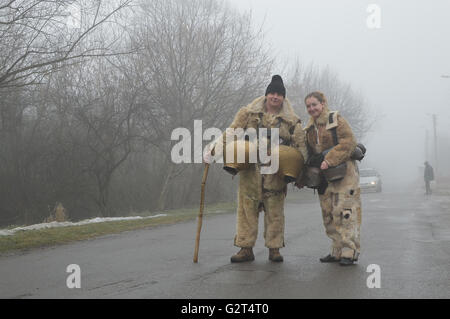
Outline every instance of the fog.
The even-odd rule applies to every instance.
[[[74,1],[13,0],[0,7],[0,145],[2,149],[0,160],[0,225],[25,225],[41,222],[55,215],[58,207],[64,207],[72,221],[88,218],[121,216],[197,206],[201,178],[204,168],[201,151],[210,141],[186,142],[196,148],[194,161],[177,162],[171,157],[176,141],[172,137],[178,128],[192,135],[195,121],[201,120],[203,128],[226,129],[240,108],[263,94],[274,74],[282,74],[289,98],[304,123],[308,120],[302,99],[313,90],[321,90],[328,96],[331,109],[340,111],[352,126],[355,136],[367,146],[368,152],[360,167],[373,167],[381,173],[386,190],[401,190],[407,185],[423,187],[422,172],[424,160],[431,161],[439,180],[450,174],[446,161],[450,156],[450,60],[449,1],[380,1],[375,4],[379,13],[370,8],[371,1],[217,0],[156,0]],[[235,201],[237,183],[216,164],[208,180],[208,203]],[[438,162],[435,158],[433,117],[436,117]]]
[[[449,157],[450,117],[450,79],[441,76],[450,74],[450,21],[448,17],[450,10],[450,1],[372,1],[328,0],[314,1],[280,0],[275,2],[266,0],[230,0],[240,10],[251,10],[256,25],[262,25],[271,48],[280,60],[298,56],[304,62],[312,62],[320,66],[328,66],[338,73],[341,79],[352,84],[353,89],[361,92],[370,108],[370,114],[380,117],[363,142],[367,143],[368,154],[361,166],[379,169],[386,184],[397,186],[421,180],[423,161],[428,160],[435,167],[432,114],[437,114],[438,158],[439,175],[450,175],[450,170],[446,164]],[[381,7],[381,29],[369,29],[366,22],[371,12],[365,11],[372,2]],[[426,152],[426,133],[428,129],[428,152]]]
[[[450,275],[450,107],[450,0],[128,0],[0,0],[0,298],[181,298],[200,300],[169,308],[176,314],[234,313],[254,313],[253,305],[270,305],[220,302],[221,306],[199,306],[203,298],[288,298],[449,298]],[[330,125],[307,131],[307,144],[293,108],[305,127],[309,120],[303,100],[312,91],[324,91],[332,111],[338,110],[346,122],[333,113],[317,112],[320,121],[328,113]],[[359,167],[369,169],[359,177],[352,162],[359,150],[349,140],[348,122],[356,139],[368,150]],[[250,153],[247,163],[239,162],[247,156],[232,156],[235,148]],[[432,164],[435,174],[427,167],[424,181],[424,161]],[[282,104],[285,87],[290,103]],[[249,139],[234,142],[235,134]]]

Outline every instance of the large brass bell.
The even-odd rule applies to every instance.
[[[295,182],[299,176],[302,172],[304,167],[304,160],[301,152],[294,148],[289,146],[283,145],[279,145],[279,169],[278,173],[282,176],[285,182],[288,183]]]
[[[224,165],[223,169],[229,173],[235,175],[239,172],[243,170],[249,169],[257,160],[257,147],[255,143],[245,140],[239,140],[227,144],[223,151]],[[243,158],[238,158],[238,154],[245,154]],[[233,154],[233,157],[227,157],[227,154]]]

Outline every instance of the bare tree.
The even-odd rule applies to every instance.
[[[82,154],[80,173],[89,175],[95,180],[97,191],[94,199],[98,206],[102,216],[111,214],[111,209],[109,205],[109,192],[112,178],[115,172],[124,162],[132,152],[134,140],[138,136],[135,126],[138,107],[139,87],[134,87],[106,60],[98,59],[67,69],[53,79],[54,92],[52,96],[56,97],[54,106],[61,111],[69,121],[66,130],[72,131],[74,139],[69,141],[68,148],[78,145],[76,151]]]
[[[45,213],[47,206],[58,195],[64,194],[69,180],[65,186],[58,189],[58,177],[54,178],[53,173],[61,166],[56,159],[63,157],[56,146],[58,142],[51,133],[61,133],[61,139],[68,132],[53,120],[62,118],[56,116],[51,100],[52,96],[45,84],[51,74],[68,66],[100,56],[107,56],[117,54],[118,43],[120,32],[116,19],[119,12],[129,5],[129,0],[106,1],[20,0],[0,0],[0,84],[0,143],[4,153],[0,160],[0,174],[2,178],[1,194],[5,200],[0,213],[8,220],[15,214],[14,218],[25,222],[36,221]],[[70,7],[75,8],[75,16],[70,16],[68,11]],[[71,17],[77,19],[71,25],[66,19]],[[107,24],[108,32],[102,32]],[[69,165],[60,171],[66,171]],[[40,88],[35,84],[42,84]]]
[[[297,112],[301,115],[301,120],[306,121],[309,117],[305,108],[304,98],[310,93],[314,91],[320,91],[324,93],[328,100],[329,106],[331,110],[338,110],[350,123],[358,139],[363,139],[376,121],[376,117],[369,115],[369,110],[367,104],[362,95],[354,91],[350,84],[342,82],[336,73],[331,70],[328,66],[322,69],[311,63],[306,66],[302,65],[299,60],[295,60],[285,83],[288,88],[289,96],[294,105]]]
[[[120,0],[114,8],[110,9],[111,1],[59,0],[0,0],[0,50],[2,54],[0,58],[0,88],[7,88],[28,85],[40,82],[45,75],[60,68],[69,62],[78,59],[108,54],[111,48],[112,43],[98,43],[93,46],[80,46],[94,31],[108,21],[111,17],[129,4],[131,0]],[[68,23],[69,16],[74,20],[73,24]]]
[[[270,79],[273,60],[265,46],[263,34],[251,24],[251,15],[238,13],[221,0],[134,0],[132,5],[131,0],[0,0],[0,179],[0,224],[41,222],[58,202],[62,202],[72,219],[120,214],[143,210],[152,211],[198,205],[198,193],[203,165],[176,165],[171,161],[172,131],[180,127],[193,131],[194,120],[203,120],[203,128],[216,127],[223,129],[228,126],[238,109],[263,93]],[[364,99],[327,68],[320,69],[310,65],[305,67],[297,60],[283,75],[291,101],[305,120],[304,95],[315,90],[323,91],[329,99],[331,108],[339,110],[347,117],[360,138],[370,126]],[[220,170],[212,170],[209,177],[207,198],[209,202],[234,199],[236,186],[228,175]]]
[[[252,98],[267,80],[272,62],[271,58],[263,47],[262,34],[253,30],[250,16],[240,14],[230,8],[223,1],[209,0],[155,0],[142,2],[141,13],[136,19],[137,24],[132,33],[135,45],[141,45],[139,53],[131,66],[126,69],[126,73],[144,83],[147,93],[141,125],[148,142],[161,152],[165,157],[165,176],[162,182],[158,207],[162,210],[165,206],[167,194],[174,179],[178,177],[186,167],[178,168],[170,159],[171,133],[177,127],[192,128],[195,119],[203,119],[203,125],[225,127],[239,107]]]

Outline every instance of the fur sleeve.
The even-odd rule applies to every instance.
[[[350,157],[354,150],[356,146],[356,140],[354,136],[351,128],[349,124],[342,116],[338,115],[338,122],[337,131],[338,141],[338,145],[334,146],[330,152],[325,156],[325,161],[332,167],[336,166],[350,159]]]
[[[242,107],[236,114],[233,121],[232,122],[229,127],[230,128],[234,129],[239,128],[246,129],[248,120],[249,112],[248,113],[247,107]],[[215,140],[212,144],[215,151],[216,156],[221,156],[223,152],[223,150],[226,146],[226,129],[225,132],[223,132],[222,136]]]
[[[301,152],[301,153],[303,157],[305,163],[308,157],[308,153],[306,143],[306,134],[302,127],[301,122],[299,119],[294,128],[294,131],[292,135],[292,146],[294,147]]]
[[[247,107],[242,107],[237,113],[235,116],[233,121],[229,127],[230,128],[240,128],[245,129],[247,128],[247,124],[249,113],[247,109]]]

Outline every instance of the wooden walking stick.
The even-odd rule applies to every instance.
[[[209,164],[207,162],[205,165],[202,181],[201,188],[201,195],[200,208],[198,218],[197,233],[196,238],[194,255],[193,262],[196,263],[198,262],[198,255],[200,238],[200,234],[202,226],[202,220],[203,216],[205,187],[206,182],[209,168]]]

